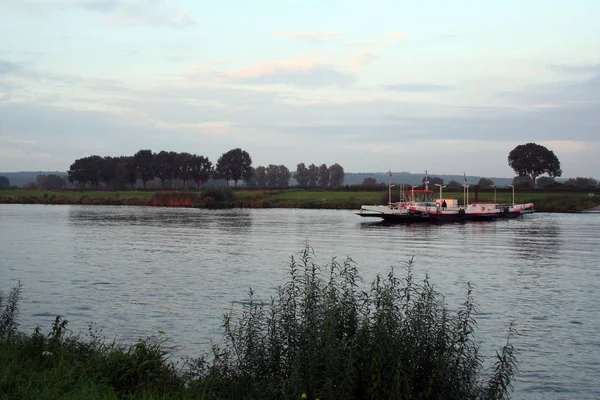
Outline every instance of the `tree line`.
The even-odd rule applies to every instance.
[[[183,152],[162,151],[156,153],[146,149],[140,150],[132,156],[106,157],[94,155],[76,159],[67,172],[69,182],[86,188],[88,184],[98,187],[102,184],[107,188],[118,189],[134,188],[139,181],[145,190],[149,182],[159,179],[161,188],[165,188],[167,182],[168,188],[173,189],[174,180],[181,181],[185,190],[189,182],[195,182],[199,185],[211,179],[215,180],[233,181],[236,188],[239,181],[243,181],[248,187],[259,188],[280,188],[289,186],[289,182],[292,175],[286,166],[271,164],[267,166],[252,167],[252,159],[246,151],[236,148],[221,155],[215,165],[205,156]],[[323,164],[319,167],[312,163],[307,169],[304,163],[300,163],[294,176],[300,186],[311,187],[340,187],[345,177],[343,168],[337,163],[330,166]],[[44,177],[43,182],[47,181],[49,177]]]

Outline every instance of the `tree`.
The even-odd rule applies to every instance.
[[[434,188],[435,186],[435,184],[443,185],[444,184],[444,180],[442,178],[438,177],[433,177],[429,176],[428,178],[429,182],[428,185],[430,189]],[[425,186],[425,183],[426,177],[423,177],[422,182]]]
[[[153,156],[153,168],[157,177],[161,180],[161,188],[164,188],[164,184],[165,180],[170,180],[170,187],[172,190],[172,184],[177,172],[176,169],[176,161],[177,153],[175,152],[161,151]]]
[[[150,180],[154,179],[155,176],[153,160],[153,154],[151,150],[140,150],[134,155],[133,160],[136,170],[137,176],[142,180],[143,188],[146,189],[146,183]]]
[[[535,189],[536,178],[546,172],[550,177],[559,177],[562,173],[559,160],[553,152],[545,147],[534,143],[528,143],[526,144],[517,146],[508,154],[508,165],[520,176],[531,176],[531,186]]]
[[[330,176],[329,169],[325,163],[324,163],[319,167],[318,172],[318,186],[322,188],[326,188],[329,184],[330,180]]]
[[[101,181],[105,184],[105,187],[108,187],[111,181],[112,181],[116,178],[117,170],[117,162],[118,162],[117,158],[111,157],[104,157],[103,164],[99,172],[99,176]]]
[[[268,187],[274,187],[278,186],[277,184],[278,180],[279,168],[277,165],[271,164],[266,167],[266,182]]]
[[[362,185],[367,186],[373,186],[377,184],[377,182],[376,178],[370,177],[368,177],[364,179]]]
[[[330,186],[334,188],[338,188],[343,184],[344,178],[344,170],[342,166],[340,166],[337,162],[329,167],[330,185]]]
[[[515,187],[516,188],[531,188],[531,184],[532,182],[530,177],[528,176],[517,176],[513,178],[513,182],[512,183]]]
[[[477,185],[482,189],[489,188],[493,185],[494,185],[494,183],[491,179],[482,177],[479,181]]]
[[[0,176],[0,190],[5,190],[9,189],[10,185],[10,181],[7,177],[3,176]]]
[[[461,191],[462,189],[462,185],[456,181],[455,180],[451,180],[447,185],[447,186],[446,190],[451,191]]]
[[[319,176],[319,169],[313,162],[308,168],[308,186],[311,187],[316,187],[317,185],[318,180]]]
[[[63,189],[65,185],[65,181],[62,176],[54,174],[50,174],[48,175],[38,175],[36,178],[36,182],[38,187],[44,189],[48,189],[52,190]]]
[[[183,190],[187,189],[187,182],[192,176],[192,161],[193,157],[190,153],[184,152],[176,155],[175,159],[176,171],[176,178],[183,180]]]
[[[190,163],[191,169],[191,178],[196,181],[198,185],[198,189],[200,189],[200,181],[205,182],[210,178],[212,171],[212,164],[207,157],[197,155],[193,155]]]
[[[285,187],[289,186],[289,179],[291,178],[291,174],[289,170],[286,166],[282,165],[277,165],[271,164],[267,166],[265,171],[266,179],[266,183],[268,187]]]
[[[239,180],[250,176],[252,161],[250,156],[247,152],[240,149],[239,147],[224,154],[218,159],[216,169],[216,174],[219,178],[224,179],[228,182],[232,179],[236,187]]]
[[[293,177],[297,180],[297,185],[301,187],[304,187],[308,186],[309,180],[309,171],[307,167],[306,167],[304,163],[298,163],[296,172]]]
[[[93,155],[91,156],[77,159],[71,166],[68,172],[68,178],[71,183],[75,182],[83,184],[84,189],[88,181],[97,187],[100,181],[99,171],[101,170],[103,163],[103,158],[97,155]]]
[[[591,178],[579,177],[575,177],[577,178],[571,178],[567,180],[564,184],[565,186],[569,186],[577,188],[586,189],[592,189],[596,188],[597,184],[597,182],[595,179]]]
[[[291,173],[287,167],[283,165],[279,165],[278,168],[278,175],[277,186],[280,187],[288,187],[289,185],[289,181],[291,177]]]
[[[254,177],[254,181],[257,186],[258,187],[263,188],[267,186],[267,181],[266,168],[263,166],[258,166],[253,172]]]
[[[543,177],[539,177],[536,181],[536,187],[542,188],[546,188],[555,186],[557,184],[554,178],[550,177],[542,176]]]

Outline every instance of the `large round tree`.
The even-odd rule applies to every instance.
[[[562,173],[559,160],[553,152],[545,147],[534,143],[528,143],[526,144],[517,146],[508,154],[508,165],[520,176],[531,176],[532,180],[532,187],[535,188],[535,182],[537,177],[545,173],[552,177],[559,177]]]
[[[248,153],[239,148],[237,148],[224,153],[218,160],[216,166],[215,173],[218,178],[224,179],[228,182],[232,179],[234,182],[236,187],[239,180],[249,177],[252,172],[251,168],[252,164],[252,159]]]

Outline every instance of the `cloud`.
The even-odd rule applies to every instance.
[[[328,31],[304,31],[306,32],[298,31],[279,31],[274,33],[275,36],[294,38],[305,40],[313,42],[327,42],[332,41],[338,39],[342,32]]]
[[[577,65],[559,64],[553,64],[547,65],[549,69],[555,72],[562,73],[600,73],[600,63],[598,64]]]
[[[360,71],[365,65],[381,57],[379,54],[368,50],[364,50],[356,56],[352,58],[347,61],[347,65],[349,66],[350,70],[356,73]]]
[[[349,60],[327,60],[317,54],[294,60],[265,62],[234,70],[209,71],[225,64],[207,64],[197,70],[186,70],[185,80],[170,79],[136,88],[124,82],[93,79],[77,76],[42,73],[32,64],[22,64],[20,72],[11,67],[12,75],[28,72],[36,77],[18,78],[29,85],[1,105],[0,132],[13,138],[31,141],[36,143],[0,143],[0,148],[19,148],[31,154],[53,154],[70,162],[84,153],[107,155],[132,154],[140,148],[181,151],[196,149],[213,160],[228,149],[239,146],[250,152],[258,165],[275,162],[293,167],[296,163],[335,159],[349,171],[371,166],[392,165],[400,158],[411,165],[432,169],[442,161],[450,165],[480,162],[482,170],[490,167],[489,174],[501,174],[506,167],[506,154],[517,145],[530,141],[555,143],[566,175],[574,168],[579,171],[600,166],[588,149],[599,147],[600,109],[595,89],[600,82],[594,79],[580,79],[578,83],[528,86],[505,102],[510,106],[460,106],[466,100],[457,99],[443,103],[399,101],[389,91],[369,92],[370,98],[345,85],[357,81],[356,71],[376,58],[376,53],[363,52]],[[423,91],[437,85],[402,83],[399,88]],[[34,97],[38,82],[56,82]],[[27,159],[44,170],[49,159]],[[484,155],[476,154],[490,140],[496,141]],[[200,83],[194,79],[206,72],[214,79]],[[450,155],[438,149],[451,144],[457,153]],[[12,169],[6,160],[0,160],[5,169]],[[359,149],[369,156],[357,158]],[[355,145],[369,141],[369,147]],[[278,83],[276,87],[258,85]],[[345,78],[333,85],[340,75]],[[564,99],[582,101],[566,103]],[[54,90],[62,84],[65,90]]]
[[[390,42],[386,40],[343,40],[339,42],[342,44],[354,46],[385,46],[389,44]]]
[[[385,38],[372,40],[359,40],[341,39],[342,32],[336,31],[289,31],[279,31],[274,33],[275,36],[294,38],[312,42],[328,42],[337,41],[341,44],[352,46],[370,47],[377,46],[387,46],[395,40],[407,38],[409,35],[402,33],[390,33],[385,36]]]
[[[220,75],[220,79],[225,82],[243,84],[280,85],[278,84],[298,86],[315,87],[348,85],[352,83],[356,80],[355,76],[344,69],[342,66],[321,61],[315,56],[311,56],[310,58],[286,61],[269,61],[256,64],[243,68],[224,73]]]
[[[32,10],[39,12],[75,7],[102,14],[102,21],[109,24],[121,24],[155,26],[164,26],[183,27],[196,24],[196,22],[191,16],[188,11],[184,9],[174,0],[19,0],[18,4],[22,6],[31,5],[37,6]]]
[[[390,33],[386,36],[391,39],[405,39],[409,37],[409,35],[404,33],[396,32],[394,33]]]
[[[22,64],[9,61],[5,60],[0,60],[0,76],[5,75],[11,74],[16,72],[20,72],[23,68]]]
[[[383,88],[393,91],[404,92],[438,92],[442,91],[453,90],[454,87],[446,85],[426,84],[422,84],[414,83],[412,84],[397,84],[383,85]]]

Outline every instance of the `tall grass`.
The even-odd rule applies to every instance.
[[[233,310],[224,316],[225,343],[214,347],[212,356],[198,360],[195,380],[217,382],[222,394],[240,399],[246,396],[268,399],[294,398],[301,392],[314,399],[501,399],[508,398],[516,365],[513,348],[509,342],[502,348],[493,370],[486,375],[478,343],[474,339],[476,306],[472,296],[472,287],[468,284],[464,302],[455,314],[449,313],[441,295],[435,291],[428,277],[421,283],[414,282],[412,260],[407,263],[405,274],[401,279],[392,268],[386,276],[378,276],[367,291],[354,263],[349,257],[341,262],[334,259],[326,268],[315,264],[311,247],[307,246],[298,256],[291,258],[289,279],[268,303],[257,301],[251,289],[237,320]],[[515,333],[511,324],[509,337]]]
[[[68,330],[66,321],[58,316],[47,336],[38,329],[31,335],[18,333],[16,319],[21,290],[19,285],[5,297],[0,294],[2,317],[0,321],[0,398],[153,398],[238,399],[291,399],[305,397],[311,399],[509,399],[516,367],[515,350],[509,340],[515,332],[511,323],[507,343],[499,350],[494,366],[486,371],[478,342],[474,340],[476,307],[471,286],[467,284],[465,300],[455,313],[449,312],[442,296],[436,292],[428,277],[417,283],[413,277],[413,261],[408,262],[400,277],[393,268],[384,276],[378,276],[370,286],[365,285],[354,262],[349,258],[322,266],[315,263],[313,250],[307,245],[300,253],[291,257],[289,275],[274,297],[265,302],[258,300],[251,289],[240,311],[232,309],[223,316],[223,337],[221,342],[198,359],[189,360],[182,366],[172,362],[163,347],[164,339],[141,340],[132,346],[106,342],[91,328],[87,338],[73,335]]]

